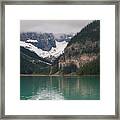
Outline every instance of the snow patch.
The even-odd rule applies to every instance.
[[[27,42],[31,42],[34,43],[39,41],[36,40],[28,39]]]

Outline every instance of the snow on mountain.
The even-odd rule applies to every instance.
[[[27,42],[20,41],[20,46],[25,47],[23,48],[29,49],[29,50],[34,52],[39,56],[43,58],[49,57],[47,58],[53,57],[57,58],[58,57],[63,53],[64,53],[64,50],[68,43],[69,42],[63,41],[64,42],[59,42],[55,41],[56,43],[56,47],[54,48],[53,46],[52,49],[49,51],[45,51],[36,47],[30,43],[25,43]]]
[[[39,41],[36,40],[28,39],[27,42],[31,42],[34,43]]]
[[[57,42],[56,40],[56,47],[55,48],[51,47],[53,48],[49,51],[49,54],[57,58],[58,57],[65,52],[64,51],[64,50],[68,43],[68,42],[65,41],[61,42]]]

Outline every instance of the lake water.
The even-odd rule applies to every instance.
[[[100,98],[100,76],[81,76],[83,77],[77,76],[21,76],[20,79],[20,99],[23,100],[99,100]]]

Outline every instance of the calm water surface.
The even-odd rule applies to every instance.
[[[20,79],[20,99],[23,100],[99,100],[100,98],[100,77],[98,76],[81,76],[83,77],[77,76],[60,76],[62,77],[54,76],[21,76]]]

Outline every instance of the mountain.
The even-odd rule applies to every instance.
[[[86,26],[78,33],[73,37],[67,45],[68,46],[64,49],[64,53],[59,59],[59,69],[65,74],[72,73],[74,72],[78,74],[94,74],[98,74],[100,70],[99,66],[100,62],[100,29],[100,21],[98,20],[96,20]],[[92,72],[93,70],[97,70],[93,72]],[[88,69],[90,69],[89,70],[85,70]],[[87,71],[88,71],[90,72],[88,73]],[[95,72],[98,71],[97,73]]]
[[[71,38],[72,38],[74,34],[70,33],[72,34],[62,34],[64,33],[60,34],[47,33],[43,33],[29,32],[22,32],[20,35],[20,41],[27,42],[25,43],[30,43],[36,47],[43,50],[44,51],[49,51],[53,48],[56,48],[56,41],[58,42],[62,42],[64,41],[69,42]]]
[[[49,51],[52,47],[56,47],[54,36],[52,33],[43,33],[29,32],[24,33],[24,32],[20,34],[20,41],[28,42],[28,41],[38,48],[39,48],[45,51]],[[32,42],[29,40],[34,40],[37,42]]]
[[[62,74],[85,75],[93,75],[100,74],[100,22],[99,20],[95,20],[86,26],[79,32],[78,33],[73,35],[74,34],[58,34],[53,35],[52,33],[48,34],[44,33],[23,33],[21,34],[20,49],[20,56],[21,62],[20,66],[21,70],[21,74],[42,74],[49,75],[54,74],[58,75]]]
[[[53,61],[58,57],[64,52],[64,48],[67,46],[68,42],[64,41],[63,42],[59,42],[55,41],[56,43],[56,47],[52,47],[50,51],[45,51],[35,46],[30,42],[26,42],[20,41],[20,46],[25,48],[26,49],[27,49],[35,53],[40,57],[48,59],[52,61]],[[34,41],[35,40],[28,40],[33,42],[33,43],[36,43],[34,42],[33,41]]]
[[[73,33],[66,34],[62,33],[55,34],[51,33],[44,33],[28,32],[22,32],[20,35],[20,46],[21,46],[34,52],[40,57],[48,59],[52,61],[53,61],[57,58],[64,52],[64,48],[66,47],[68,43],[75,34]]]
[[[72,56],[71,57],[77,56],[75,57],[80,57],[81,54],[96,54],[100,52],[100,21],[98,20],[96,21],[94,21],[86,26],[78,33],[73,37],[65,49],[65,51],[66,57]]]
[[[64,50],[64,49],[67,45],[69,43],[64,40],[60,41],[57,41],[57,38],[55,38],[54,39],[53,34],[49,33],[40,33],[40,34],[33,32],[29,32],[27,33],[21,33],[20,42],[20,56],[21,62],[20,66],[21,70],[21,74],[52,74],[56,72],[57,72],[58,65],[54,64],[57,63],[58,57],[63,54]],[[52,67],[52,72],[51,69],[51,65]]]
[[[50,66],[53,64],[51,62],[46,60],[46,59],[40,57],[35,53],[29,50],[24,48],[25,47],[20,47],[20,73],[23,74],[34,74],[32,73],[39,74],[49,74],[50,70]]]
[[[74,33],[65,34],[63,33],[57,33],[53,35],[55,36],[53,37],[57,40],[55,41],[62,42],[63,41],[70,42],[71,38],[76,34]]]

